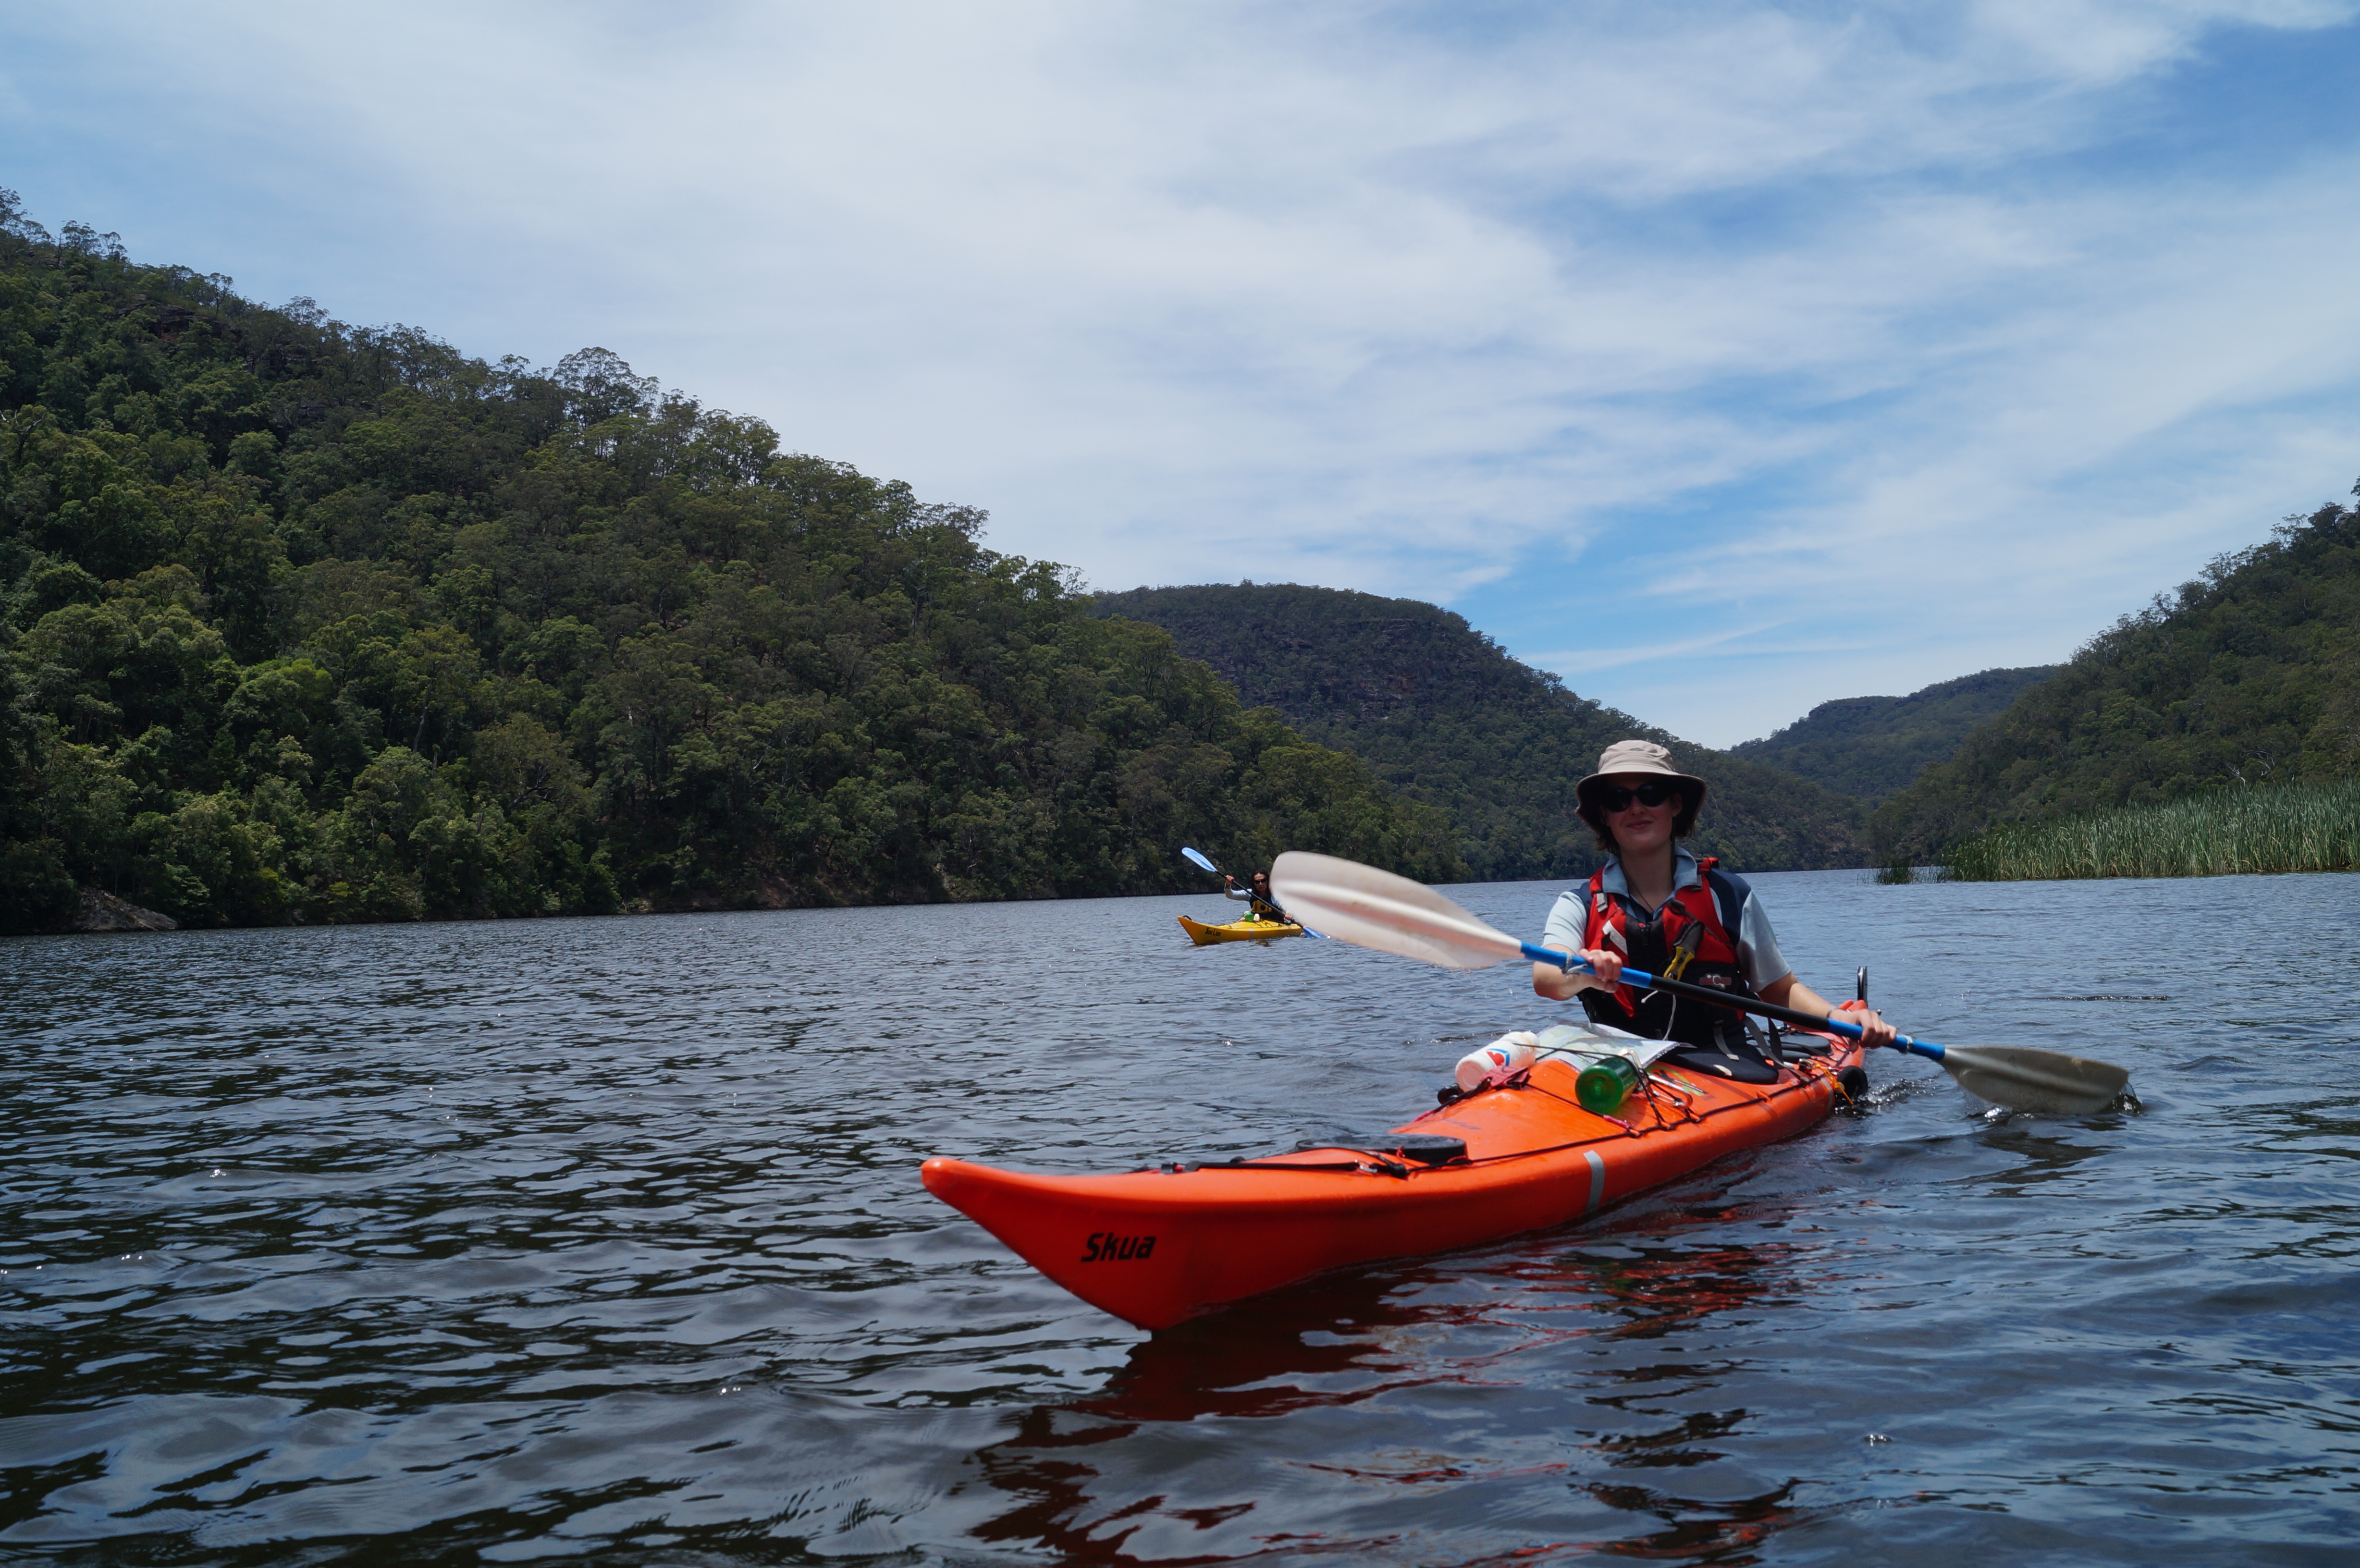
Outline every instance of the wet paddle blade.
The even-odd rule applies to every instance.
[[[1184,846],[1181,851],[1182,855],[1194,865],[1210,874],[1219,875],[1218,867],[1206,856],[1193,847]]]
[[[1941,1063],[1961,1088],[1994,1105],[2028,1111],[2064,1114],[2088,1114],[2106,1108],[2125,1088],[2129,1070],[2110,1063],[2069,1054],[2023,1047],[1945,1047]]]
[[[1522,955],[1518,941],[1487,925],[1447,898],[1416,882],[1356,862],[1305,852],[1289,851],[1279,855],[1272,874],[1273,893],[1288,912],[1328,937],[1442,966],[1461,969],[1483,968]]]

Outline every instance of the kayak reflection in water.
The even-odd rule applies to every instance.
[[[1257,871],[1251,875],[1250,888],[1240,888],[1234,877],[1224,874],[1224,897],[1235,900],[1249,901],[1251,914],[1255,918],[1283,923],[1294,923],[1273,898],[1268,872]]]
[[[1577,786],[1578,811],[1610,857],[1581,890],[1562,893],[1547,918],[1542,944],[1579,954],[1596,967],[1596,975],[1535,963],[1534,990],[1557,1001],[1579,998],[1590,1020],[1643,1036],[1685,1042],[1666,1060],[1741,1082],[1775,1083],[1777,1064],[1742,1014],[1734,1010],[1618,985],[1622,966],[1759,998],[1775,1005],[1833,1018],[1840,1010],[1799,981],[1786,965],[1761,902],[1743,880],[1680,847],[1677,841],[1692,831],[1707,790],[1701,779],[1677,771],[1666,748],[1644,740],[1624,740],[1607,747],[1595,772]],[[1841,1009],[1845,1021],[1860,1024],[1867,1046],[1890,1045],[1895,1029],[1856,1000]]]

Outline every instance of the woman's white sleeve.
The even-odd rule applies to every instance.
[[[1568,891],[1562,893],[1551,909],[1545,925],[1541,944],[1555,950],[1570,953],[1579,950],[1587,923],[1587,895]]]
[[[1758,895],[1748,896],[1743,904],[1737,941],[1741,964],[1746,983],[1758,993],[1765,986],[1791,973]]]

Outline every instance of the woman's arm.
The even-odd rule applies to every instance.
[[[1762,998],[1773,1005],[1858,1025],[1863,1031],[1863,1044],[1870,1046],[1890,1046],[1898,1032],[1875,1011],[1859,1007],[1839,1010],[1789,973],[1761,989]]]
[[[1586,933],[1587,898],[1569,891],[1561,894],[1545,923],[1540,943],[1556,952],[1575,953],[1603,970],[1609,988],[1618,980],[1622,965],[1619,953],[1582,950],[1579,943]],[[1532,979],[1535,994],[1557,1001],[1570,1000],[1580,991],[1597,986],[1602,982],[1581,971],[1563,969],[1553,964],[1535,963]]]
[[[1535,962],[1533,966],[1533,983],[1535,993],[1545,997],[1561,1001],[1572,999],[1579,991],[1595,988],[1611,990],[1619,981],[1622,963],[1620,955],[1603,948],[1578,953],[1594,967],[1596,974],[1562,969],[1554,964]]]

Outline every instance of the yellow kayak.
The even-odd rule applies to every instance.
[[[1272,921],[1251,918],[1218,925],[1208,925],[1181,915],[1177,920],[1196,944],[1204,945],[1226,942],[1272,939],[1302,935],[1303,928],[1299,924]]]

